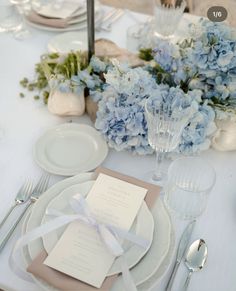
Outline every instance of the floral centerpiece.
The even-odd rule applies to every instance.
[[[86,59],[75,57],[76,65],[65,57],[64,62],[59,62],[59,72],[56,65],[45,66],[44,62],[40,67],[43,71],[48,81],[47,86],[56,87],[62,92],[67,93],[72,91],[78,95],[85,90],[89,91],[90,98],[98,105],[96,116],[95,126],[103,134],[109,145],[117,150],[128,150],[134,153],[143,154],[153,153],[148,143],[147,136],[147,125],[144,112],[144,104],[148,98],[158,98],[171,106],[181,106],[185,110],[191,110],[191,117],[183,132],[180,144],[176,151],[189,154],[208,149],[211,144],[212,138],[219,127],[219,120],[236,120],[236,35],[234,30],[223,24],[211,22],[201,19],[199,23],[189,27],[190,37],[176,44],[165,41],[159,41],[154,49],[145,49],[140,52],[140,58],[147,60],[146,65],[142,67],[132,68],[110,59],[100,59],[94,56],[88,64]],[[236,137],[236,121],[234,129]]]
[[[137,69],[111,69],[105,74],[106,84],[101,100],[98,104],[96,127],[102,131],[111,146],[118,150],[125,149],[144,154],[150,152],[150,148],[144,142],[147,138],[145,133],[146,127],[143,105],[144,99],[155,97],[160,90],[160,85],[167,85],[165,102],[171,102],[174,93],[176,99],[181,95],[185,96],[188,106],[195,102],[195,112],[192,116],[182,135],[181,142],[177,150],[182,153],[193,153],[210,148],[212,138],[216,131],[219,119],[235,118],[236,77],[235,73],[236,67],[236,44],[235,31],[224,24],[214,23],[201,19],[197,25],[190,25],[191,37],[176,44],[164,41],[159,41],[154,50],[145,50],[141,52],[151,63],[137,73]],[[138,123],[135,115],[132,111],[134,103],[139,117]],[[129,138],[134,141],[133,133],[135,133],[136,143],[129,145]],[[153,79],[155,80],[157,87],[153,86]],[[113,130],[114,123],[118,125]],[[117,115],[120,111],[124,115]],[[178,87],[178,91],[172,89]],[[236,144],[234,138],[234,149]],[[138,104],[141,104],[141,111]],[[151,88],[150,92],[147,87]]]

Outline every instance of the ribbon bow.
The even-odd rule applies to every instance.
[[[17,251],[27,245],[32,241],[45,235],[50,232],[67,224],[77,220],[86,224],[96,229],[101,239],[112,254],[117,257],[120,256],[121,258],[121,264],[122,276],[126,290],[129,291],[135,291],[137,290],[130,273],[126,261],[124,257],[124,251],[117,238],[125,239],[130,241],[144,248],[148,246],[149,242],[147,240],[140,237],[127,231],[114,226],[109,224],[104,224],[99,222],[90,211],[85,199],[81,194],[77,194],[70,200],[70,204],[75,213],[71,215],[66,215],[59,211],[52,209],[47,210],[47,215],[55,216],[56,218],[47,223],[42,225],[27,233],[18,240],[15,245],[13,249],[9,258],[9,263],[11,268],[17,275],[23,279],[31,282],[32,281],[26,272],[21,269],[17,264],[17,260],[15,258]]]

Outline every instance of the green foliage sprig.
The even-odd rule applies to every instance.
[[[35,80],[29,80],[28,78],[24,78],[20,81],[20,85],[24,88],[29,91],[38,91],[34,98],[34,99],[38,99],[43,98],[45,104],[46,104],[49,96],[50,89],[48,84],[49,80],[52,76],[60,75],[64,77],[64,79],[70,79],[74,75],[75,75],[81,70],[85,69],[88,65],[87,53],[82,52],[79,51],[75,52],[71,52],[66,55],[62,55],[55,53],[45,54],[41,56],[41,61],[35,65]],[[25,97],[25,94],[21,92],[19,97]]]

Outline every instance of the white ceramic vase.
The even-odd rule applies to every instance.
[[[236,150],[236,120],[226,119],[228,120],[216,120],[217,130],[214,135],[212,139],[212,147],[217,150],[222,151],[231,151]]]
[[[84,113],[85,109],[85,101],[84,94],[78,95],[74,93],[63,93],[56,89],[52,90],[51,91],[48,100],[48,110],[52,113],[56,115],[63,116],[80,116]]]

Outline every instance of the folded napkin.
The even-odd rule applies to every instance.
[[[110,276],[105,279],[101,288],[99,289],[93,287],[69,276],[53,269],[43,264],[47,256],[46,251],[42,251],[32,262],[28,267],[27,271],[31,273],[35,276],[41,279],[60,290],[67,291],[93,291],[97,290],[102,291],[108,291],[116,280],[119,275]],[[103,167],[99,167],[95,170],[94,177],[95,179],[99,173],[102,173],[122,180],[147,189],[148,190],[145,199],[146,204],[150,208],[153,206],[158,196],[160,191],[160,187],[137,179],[117,172]]]
[[[109,291],[114,282],[117,277],[117,275],[111,276],[106,278],[103,283],[102,288],[98,289],[69,276],[51,268],[43,264],[48,255],[46,251],[42,251],[33,261],[29,266],[27,269],[27,271],[38,277],[48,283],[48,284],[53,286],[60,290],[67,291],[103,291]]]

